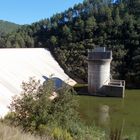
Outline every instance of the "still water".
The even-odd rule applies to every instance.
[[[125,93],[125,97],[124,99],[118,98],[105,97],[85,96],[78,96],[79,106],[80,114],[82,119],[86,121],[86,123],[90,125],[92,124],[96,124],[96,125],[101,127],[116,128],[123,128],[123,133],[127,135],[128,134],[136,134],[140,136],[140,90],[126,90]]]

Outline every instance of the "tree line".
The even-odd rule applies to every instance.
[[[132,86],[139,87],[140,81],[140,16],[140,0],[116,0],[114,3],[110,0],[84,0],[83,3],[78,4],[71,8],[61,13],[56,14],[50,18],[39,21],[30,25],[24,25],[16,31],[5,35],[0,35],[0,47],[3,48],[30,48],[28,47],[36,48],[40,47],[47,48],[51,51],[55,58],[68,74],[73,78],[78,81],[87,81],[87,63],[86,59],[87,55],[87,50],[95,48],[97,46],[103,46],[108,49],[113,51],[113,58],[111,70],[112,77],[115,78],[125,79],[128,86]]]

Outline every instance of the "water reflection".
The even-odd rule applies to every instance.
[[[132,134],[135,133],[140,136],[140,90],[126,90],[126,95],[124,99],[118,98],[98,97],[92,96],[79,96],[79,100],[80,106],[79,104],[80,110],[79,108],[80,112],[81,113],[83,118],[86,122],[89,125],[93,124],[93,123],[100,127],[101,126],[109,126],[108,129],[123,129],[123,134],[126,135]],[[103,110],[105,109],[102,109],[104,105],[107,105],[108,107],[108,111],[104,112]],[[139,139],[136,140],[140,140],[140,137]]]
[[[109,109],[110,109],[108,105],[100,105],[99,107],[99,111],[98,122],[100,126],[107,128],[109,127],[110,120]]]

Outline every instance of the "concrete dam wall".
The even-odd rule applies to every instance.
[[[57,83],[57,85],[60,85],[60,81],[63,81],[68,84],[72,86],[76,84],[76,82],[66,75],[63,70],[52,56],[50,52],[46,49],[40,48],[27,48],[29,49],[23,48],[19,48],[21,49],[0,49],[0,116],[3,117],[8,111],[7,105],[8,106],[9,106],[11,101],[12,96],[20,94],[22,89],[21,90],[21,85],[23,81],[28,81],[30,76],[31,77],[35,77],[36,79],[40,79],[42,83],[48,78],[52,75],[52,79],[56,79]]]

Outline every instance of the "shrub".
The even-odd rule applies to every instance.
[[[54,130],[52,132],[52,137],[56,140],[73,140],[73,139],[68,131],[60,128],[58,127],[54,128]]]
[[[37,132],[43,133],[40,131],[44,131],[44,128],[47,129],[46,126],[52,127],[53,128],[57,126],[63,127],[61,128],[63,129],[67,129],[69,125],[69,120],[76,122],[78,119],[77,110],[76,112],[77,105],[73,95],[73,92],[71,88],[67,86],[65,86],[57,91],[58,97],[51,101],[49,98],[52,92],[55,90],[52,81],[47,81],[47,85],[45,82],[42,86],[40,83],[40,81],[36,81],[34,78],[30,78],[28,83],[23,82],[22,87],[23,90],[21,95],[13,97],[13,100],[10,106],[11,113],[5,117],[5,119],[10,120],[11,123],[17,126],[22,126],[23,130],[31,132]]]

